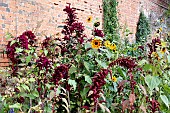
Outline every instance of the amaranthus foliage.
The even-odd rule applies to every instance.
[[[11,62],[8,72],[6,79],[7,82],[2,82],[1,86],[5,87],[6,91],[0,96],[0,112],[4,113],[8,112],[13,113],[23,112],[34,113],[40,112],[47,113],[54,113],[58,112],[65,113],[95,112],[100,113],[100,112],[117,113],[133,113],[142,112],[147,113],[149,112],[154,113],[157,111],[167,112],[169,108],[170,98],[170,87],[169,71],[170,56],[169,56],[166,42],[158,38],[154,39],[148,44],[140,46],[134,44],[128,47],[123,47],[122,44],[118,45],[110,42],[105,36],[103,32],[97,27],[100,26],[100,22],[95,22],[92,31],[93,37],[89,38],[84,33],[85,27],[82,22],[78,22],[76,11],[69,3],[64,10],[67,14],[67,18],[61,32],[63,35],[47,37],[39,44],[37,44],[36,36],[30,31],[26,31],[20,36],[12,39],[7,45],[6,52]]]

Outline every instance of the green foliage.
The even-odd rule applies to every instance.
[[[151,32],[150,28],[149,21],[146,17],[143,12],[140,12],[139,19],[137,26],[136,38],[136,42],[139,43],[145,43],[147,41],[147,37],[150,33]]]
[[[168,9],[165,13],[165,15],[168,17],[170,17],[170,3]]]
[[[115,0],[103,0],[103,6],[104,22],[104,32],[107,37],[106,38],[112,42],[113,40],[117,40],[116,41],[120,38],[119,31],[119,25],[117,15],[117,8],[118,2]]]

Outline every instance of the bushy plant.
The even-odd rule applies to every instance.
[[[106,38],[112,42],[114,41],[118,41],[120,37],[119,32],[119,26],[117,14],[117,8],[118,2],[115,0],[103,0],[103,7],[104,23],[104,33],[106,34]]]
[[[145,43],[147,40],[148,35],[151,33],[149,22],[149,21],[146,17],[143,12],[140,12],[138,24],[137,22],[137,26],[136,39],[137,44],[138,43]]]

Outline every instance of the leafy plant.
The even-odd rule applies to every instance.
[[[110,41],[111,41],[111,42],[115,40],[116,41],[118,41],[119,37],[120,39],[119,30],[119,25],[117,15],[117,6],[118,2],[115,0],[103,0],[103,6],[104,22],[104,33],[106,34],[106,38]]]
[[[139,19],[137,26],[136,38],[136,42],[139,43],[145,43],[147,41],[147,37],[150,33],[151,32],[150,28],[149,21],[146,17],[143,12],[140,12]]]

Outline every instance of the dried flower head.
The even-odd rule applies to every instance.
[[[89,16],[87,19],[88,24],[89,23],[92,22],[92,16]]]

